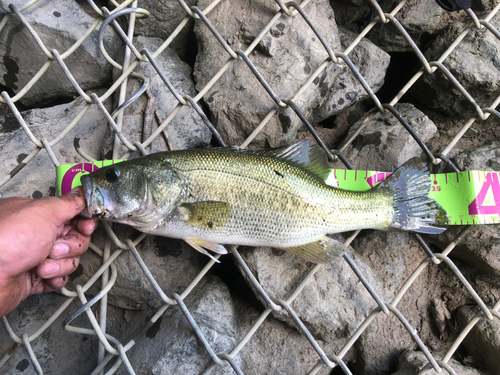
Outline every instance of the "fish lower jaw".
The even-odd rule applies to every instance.
[[[94,209],[89,209],[87,210],[90,217],[95,218],[107,220],[111,220],[114,218],[112,214],[107,210],[102,210],[98,208]]]

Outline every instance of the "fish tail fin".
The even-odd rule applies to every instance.
[[[439,234],[448,228],[442,226],[447,224],[449,221],[447,213],[438,202],[428,197],[432,184],[429,170],[425,164],[418,158],[413,158],[404,164],[393,173],[390,177],[375,188],[380,191],[387,190],[393,199],[394,209],[395,213],[392,221],[388,226],[392,228],[428,234]]]

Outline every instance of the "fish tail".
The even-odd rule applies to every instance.
[[[404,164],[393,173],[390,177],[375,188],[380,191],[386,190],[392,197],[394,208],[394,217],[388,227],[421,233],[432,234],[438,234],[443,232],[447,228],[442,226],[449,222],[448,216],[446,212],[438,202],[428,197],[432,184],[429,170],[425,164],[418,158],[413,158]]]

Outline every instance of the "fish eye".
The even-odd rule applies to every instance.
[[[120,175],[120,171],[118,169],[114,168],[110,168],[105,172],[105,176],[107,180],[107,181],[112,182],[116,181]]]

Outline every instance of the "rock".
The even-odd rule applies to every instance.
[[[357,236],[352,245],[366,264],[369,264],[373,271],[381,282],[385,289],[391,296],[395,296],[398,291],[404,284],[408,272],[412,266],[416,266],[422,259],[422,255],[410,240],[409,232],[397,231],[380,231],[368,230],[362,232]]]
[[[478,30],[473,28],[443,62],[450,72],[461,84],[474,99],[481,108],[489,107],[500,89],[500,72],[499,68],[500,42],[492,33],[485,28]],[[449,115],[463,114],[468,115],[477,115],[476,111],[470,103],[439,70],[432,74],[424,74],[416,83],[411,92],[429,107],[437,109]],[[424,54],[429,61],[437,60],[441,55],[464,29],[464,25],[455,22],[441,33]],[[500,21],[492,18],[491,23],[496,28],[500,27]]]
[[[490,374],[496,374],[500,373],[500,358],[498,354],[500,350],[500,321],[494,317],[492,321],[484,316],[472,329],[465,338],[462,344],[469,355],[471,355],[475,363],[488,370]],[[458,323],[461,331],[473,319],[480,310],[477,306],[465,306],[458,311]]]
[[[395,17],[409,34],[418,47],[422,49],[428,43],[429,39],[452,22],[459,22],[465,19],[464,15],[458,12],[454,13],[450,13],[445,11],[432,0],[425,0],[421,1],[408,1],[397,13]],[[369,3],[350,0],[332,2],[332,6],[335,12],[337,23],[352,30],[358,31],[368,25],[377,15],[376,11],[371,11],[372,7]],[[378,24],[367,34],[367,38],[387,52],[406,52],[413,51],[411,47],[402,34],[391,21],[387,24]],[[392,0],[380,1],[381,8],[386,12],[391,11],[399,2]]]
[[[353,125],[349,131],[347,137],[354,133],[360,126],[365,125],[365,127],[346,150],[344,154],[351,163],[355,169],[364,170],[392,171],[411,158],[422,154],[421,148],[409,133],[389,111],[382,115],[375,107],[367,113],[364,117]],[[427,116],[410,104],[402,103],[395,105],[395,108],[410,125],[424,142],[428,140],[437,133],[437,128]],[[339,161],[336,168],[344,166]]]
[[[77,368],[77,373],[90,374],[97,365],[97,353],[96,349],[99,341],[96,336],[75,333],[63,330],[62,325],[63,320],[81,304],[73,303],[37,338],[31,342],[32,347],[44,373],[49,374],[73,374]],[[14,332],[19,336],[23,333],[33,334],[45,323],[67,298],[53,293],[46,293],[41,295],[34,295],[29,297],[16,309],[7,315],[7,319]],[[108,305],[107,314],[107,333],[119,339],[124,332],[132,332],[141,326],[136,323],[144,325],[144,317],[138,318],[139,313],[128,313],[135,318],[126,322],[123,316],[123,310]],[[2,374],[33,375],[37,374],[25,348],[21,346],[2,368]],[[0,356],[4,356],[11,347],[13,343],[2,323],[0,329]],[[78,327],[84,326],[89,327],[82,321],[89,322],[85,314],[82,315],[86,318],[78,318],[71,324]]]
[[[429,309],[440,335],[440,337],[442,340],[448,337],[448,325],[451,320],[451,314],[446,305],[444,301],[436,298],[434,298]]]
[[[241,352],[242,361],[241,368],[242,372],[247,375],[276,374],[274,375],[307,374],[320,360],[317,353],[303,334],[272,317],[267,317],[243,348]],[[252,327],[260,315],[258,310],[246,303],[236,301],[239,336],[243,337]],[[327,375],[332,371],[324,365],[316,374]],[[318,344],[322,347],[323,343],[319,340]]]
[[[284,99],[292,98],[315,70],[328,56],[324,48],[302,17],[289,18],[284,14],[274,25],[262,43],[249,57],[257,69],[271,87],[277,96]],[[237,59],[206,94],[204,98],[214,118],[214,125],[228,144],[232,146],[240,145],[250,134],[276,104],[254,76],[244,61]],[[279,6],[263,1],[238,0],[238,1],[220,3],[208,16],[213,25],[224,25],[218,29],[222,36],[235,51],[246,48],[255,38],[270,20],[277,10]],[[196,20],[195,31],[198,41],[199,52],[197,56],[194,72],[197,88],[201,89],[208,83],[228,59],[227,53],[203,22]],[[301,125],[301,121],[291,109],[280,110],[271,119],[252,144],[255,148],[274,147],[292,142]],[[322,0],[308,4],[305,10],[311,19],[317,26],[332,49],[337,52],[341,47],[333,12],[327,0]],[[322,82],[335,79],[324,73],[301,96],[295,104],[307,115],[321,102],[321,98],[328,92],[329,86]],[[202,10],[209,4],[209,0],[199,1],[198,5]]]
[[[74,148],[73,141],[76,136],[81,138],[80,144],[87,154],[99,160],[101,159],[101,143],[107,128],[105,115],[93,104],[72,130],[58,143],[51,148],[60,164],[72,164],[84,161]],[[8,182],[0,188],[0,193],[3,198],[12,196],[31,197],[37,198],[55,195],[56,179],[55,168],[46,151],[42,149],[25,167]],[[47,108],[38,108],[22,112],[21,115],[28,126],[37,138],[45,137],[49,142],[58,137],[84,107],[86,102],[80,97],[69,103]],[[34,146],[29,140],[26,134],[12,114],[0,119],[0,178],[6,176],[29,154],[33,151]],[[98,95],[105,91],[97,90]]]
[[[182,312],[177,308],[172,308],[171,312],[166,313],[159,324],[140,341],[136,345],[135,349],[129,356],[130,362],[138,374],[195,374],[200,373],[213,362],[197,338]],[[235,307],[227,288],[217,277],[209,276],[204,279],[185,300],[188,309],[215,353],[227,353],[237,345],[237,331]],[[230,374],[234,372],[229,364],[221,368],[216,368],[213,374]],[[235,361],[238,365],[241,361],[238,356]]]
[[[469,170],[498,171],[500,170],[500,143],[497,141],[493,141],[492,143],[466,150],[456,150],[454,156],[450,158],[458,168],[463,171]]]
[[[166,131],[174,149],[181,149],[192,148],[209,144],[211,139],[211,132],[193,108],[184,106],[171,122],[166,126]],[[183,62],[179,58],[171,49],[167,48],[155,61],[182,97],[186,95],[195,96],[196,92],[191,75],[191,68]],[[134,71],[145,76],[150,79],[148,90],[153,98],[158,112],[163,122],[171,114],[178,102],[165,84],[150,63],[141,63]],[[148,134],[144,134],[144,114],[148,100],[146,95],[142,95],[125,109],[122,131],[130,142],[145,141],[160,125],[154,120],[152,131]],[[138,50],[146,49],[152,54],[163,43],[160,39],[140,36],[134,39],[134,44]],[[153,142],[149,148],[150,152],[158,152],[168,150],[164,137],[160,134]],[[137,91],[143,82],[130,77],[127,89],[127,99]],[[108,156],[113,147],[114,132],[109,131],[104,142],[104,154]],[[117,79],[122,73],[115,69],[113,78]],[[120,156],[128,150],[125,146],[120,146]]]
[[[423,352],[413,351],[405,351],[401,356],[399,360],[399,370],[391,375],[415,375],[419,374],[421,369],[428,363],[428,359]],[[464,366],[457,361],[452,358],[448,363],[457,375],[481,375],[483,373],[471,367]],[[428,375],[437,375],[438,373],[433,369],[425,373]],[[444,372],[440,372],[441,375]]]
[[[331,264],[327,264],[319,268],[313,277],[294,301],[292,307],[314,337],[324,343],[322,347],[327,354],[338,353],[359,325],[377,305],[343,258],[339,258]],[[286,299],[311,269],[313,265],[293,255],[268,248],[256,248],[254,252],[249,248],[242,248],[241,254],[250,269],[271,299]],[[359,258],[355,257],[355,263],[377,292],[385,296],[379,282],[368,267]],[[273,314],[278,319],[296,328],[295,323],[285,310]],[[346,362],[352,360],[353,353],[349,352],[345,358]],[[260,298],[259,294],[255,292],[256,296]]]
[[[171,35],[181,22],[188,15],[180,3],[167,0],[154,1],[152,0],[148,0],[140,2],[140,7],[149,11],[151,15],[147,18],[137,18],[135,26],[135,35],[140,35],[159,38],[166,40]],[[196,53],[193,31],[194,22],[191,18],[174,39],[169,46],[183,59]],[[189,0],[184,2],[190,7],[197,4],[197,0]]]
[[[322,98],[318,107],[313,110],[312,115],[309,119],[312,123],[320,122],[332,116],[340,113],[345,109],[360,101],[370,97],[365,90],[345,63],[339,65],[334,64],[330,64],[321,76],[320,83],[322,90],[321,94]],[[390,61],[390,56],[368,40],[363,39],[348,56],[356,67],[367,83],[375,93],[381,88],[384,82],[384,78]],[[346,28],[338,27],[339,33],[343,50],[350,45],[357,35]]]
[[[421,262],[422,256],[410,241],[408,233],[404,232],[363,231],[357,236],[352,245],[358,252],[364,263],[368,264],[387,292],[387,297],[383,300],[388,303],[401,288],[411,272]],[[388,316],[380,313],[363,333],[355,345],[359,354],[359,359],[356,363],[356,373],[371,375],[387,373],[394,367],[400,354],[407,349],[415,349],[416,345],[398,319],[392,313]],[[413,325],[420,320],[419,315],[427,309],[419,303],[417,310],[413,304],[410,312],[405,310],[403,314]],[[400,303],[397,308],[404,309],[405,303]]]
[[[457,306],[468,302],[468,294],[449,268],[445,267],[433,267],[429,265],[419,274],[396,307],[417,333],[423,342],[431,351],[433,355],[444,354],[451,344],[457,333],[452,327],[450,314]],[[383,301],[389,303],[401,289],[412,274],[426,257],[424,252],[415,239],[406,232],[362,231],[351,244],[364,263],[372,270],[374,277],[380,281],[388,295]],[[378,314],[355,344],[359,356],[354,368],[356,374],[371,375],[391,373],[395,368],[402,353],[406,350],[418,350],[417,345],[399,319],[392,312],[390,315]]]
[[[196,262],[197,253],[182,241],[156,236],[147,236],[137,247],[142,258],[153,276],[164,292],[171,298],[174,292],[180,293],[189,285],[199,272],[200,268]],[[114,262],[118,270],[117,280],[108,294],[108,303],[124,309],[142,309],[157,308],[164,304],[144,274],[131,252],[125,250]],[[70,289],[75,284],[84,284],[102,266],[102,258],[90,250],[82,255],[80,264],[75,275],[71,275]],[[115,225],[114,230],[119,238],[136,238],[139,233],[131,228],[121,225]],[[103,249],[103,231],[93,234],[92,241]],[[91,289],[90,293],[95,294],[98,289]]]
[[[22,12],[49,51],[55,48],[61,54],[67,51],[76,41],[80,39],[95,21],[97,15],[83,9],[78,2],[68,2],[63,0],[51,1],[47,0],[36,3]],[[3,64],[0,64],[0,83],[16,93],[20,92],[49,59],[36,43],[34,38],[14,14],[9,20],[0,34],[0,56],[3,56]],[[110,78],[112,65],[101,54],[97,41],[99,29],[98,27],[83,43],[80,47],[64,60],[68,68],[80,86],[84,90],[100,87]],[[49,102],[57,98],[74,96],[78,93],[67,78],[59,64],[55,61],[33,87],[22,97],[21,102],[27,106]],[[109,27],[104,33],[104,46],[107,52],[114,59],[122,40]],[[20,8],[27,3],[18,1],[16,5]]]
[[[457,259],[466,264],[477,269],[486,274],[500,276],[500,236],[497,225],[479,225],[471,227],[467,234],[452,251],[450,255],[453,259]],[[429,241],[443,248],[455,238],[463,227],[459,226],[452,226],[437,238],[433,238]]]

